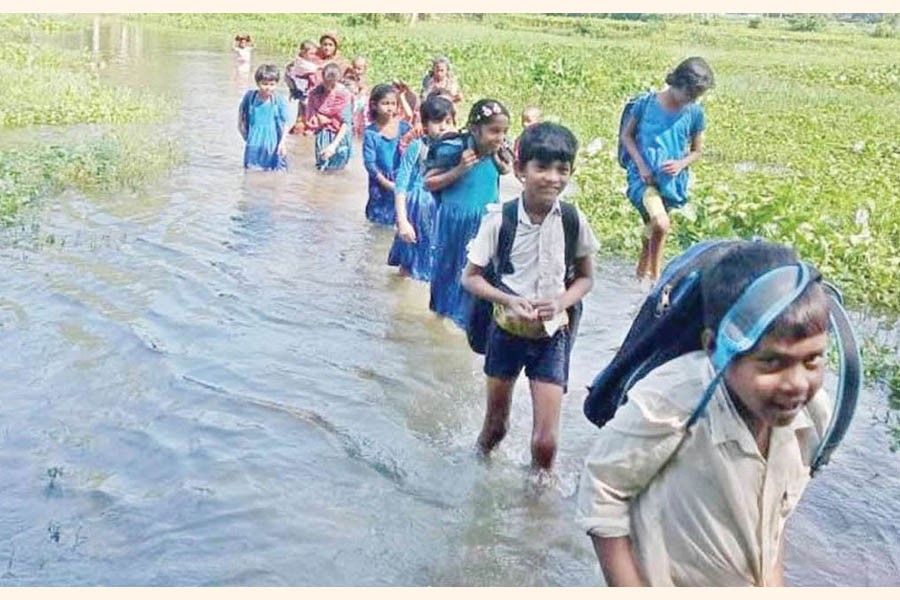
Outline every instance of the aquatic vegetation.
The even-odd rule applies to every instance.
[[[124,124],[157,122],[171,114],[164,97],[102,82],[88,54],[53,47],[35,40],[36,33],[55,34],[83,26],[76,18],[68,17],[17,15],[1,15],[0,23],[8,33],[0,43],[0,79],[16,83],[6,86],[0,98],[0,127],[12,129],[38,125],[57,126],[93,123],[115,125],[119,128],[116,133],[94,134],[78,141],[46,146],[29,143],[0,151],[0,224],[10,222],[18,210],[40,198],[70,188],[85,191],[108,191],[139,185],[169,169],[175,163],[177,155],[170,142],[158,140],[152,133],[135,129],[121,129]]]
[[[12,222],[19,210],[41,198],[55,194],[67,189],[76,189],[85,193],[107,192],[137,188],[151,181],[171,169],[181,158],[180,152],[170,140],[160,139],[151,132],[126,131],[99,135],[75,144],[42,146],[34,145],[23,148],[0,151],[0,224]]]

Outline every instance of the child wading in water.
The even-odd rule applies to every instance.
[[[339,81],[342,69],[335,63],[328,63],[323,69],[323,80],[310,94],[307,104],[306,125],[309,130],[316,132],[315,143],[316,167],[320,170],[339,170],[345,168],[351,153],[351,112],[352,98],[350,92]]]
[[[366,207],[366,217],[371,221],[387,225],[393,224],[396,220],[395,205],[395,186],[394,181],[400,160],[399,141],[410,129],[410,125],[397,117],[398,96],[397,91],[391,84],[378,84],[372,91],[369,102],[369,117],[372,122],[365,130],[363,141],[363,161],[369,176],[369,195]]]
[[[682,62],[666,78],[667,87],[661,92],[638,97],[624,123],[620,140],[630,158],[625,165],[627,172],[627,196],[639,212],[645,225],[641,254],[637,268],[637,277],[656,281],[660,275],[666,237],[670,227],[668,211],[683,206],[688,200],[689,166],[700,157],[702,149],[702,134],[706,126],[703,108],[695,101],[714,85],[714,75],[706,61],[698,57],[691,57]]]
[[[253,47],[252,41],[250,35],[237,35],[234,40],[234,44],[232,50],[235,56],[235,59],[239,62],[250,63]]]
[[[424,183],[426,188],[434,193],[438,204],[434,245],[434,270],[431,284],[430,309],[439,315],[448,317],[462,329],[466,327],[471,298],[459,281],[466,262],[466,246],[476,234],[487,205],[499,201],[499,176],[511,170],[512,156],[505,146],[510,119],[507,109],[495,99],[481,99],[471,109],[466,132],[457,138],[437,143],[429,152],[428,170]]]
[[[291,93],[291,98],[298,101],[297,119],[290,131],[291,134],[300,134],[306,132],[306,112],[308,95],[320,82],[322,65],[318,57],[318,48],[314,41],[306,40],[300,44],[297,57],[287,65],[285,81]]]
[[[559,197],[571,177],[578,141],[567,128],[551,123],[543,123],[526,129],[522,136],[519,156],[515,164],[516,174],[524,186],[521,197],[514,201],[517,215],[506,257],[501,257],[501,233],[506,205],[492,205],[482,221],[477,236],[470,245],[463,284],[472,294],[494,303],[494,317],[488,327],[484,368],[487,379],[487,407],[478,446],[486,454],[504,438],[507,430],[514,386],[523,367],[530,384],[533,407],[532,466],[539,469],[551,469],[556,454],[561,403],[567,384],[574,323],[570,324],[567,310],[581,300],[593,287],[593,259],[598,243],[583,215],[573,206],[560,203]],[[574,243],[574,264],[567,266],[567,239],[570,235]],[[493,285],[484,277],[484,269],[492,263],[496,274]],[[566,213],[573,217],[569,222],[577,225],[577,232],[567,221]],[[575,270],[567,280],[568,266]]]
[[[283,98],[275,94],[275,88],[279,80],[279,71],[275,65],[261,65],[254,74],[258,89],[247,91],[242,99],[239,110],[239,130],[246,143],[243,162],[245,169],[276,170],[286,169],[284,143],[285,125],[287,117],[287,105]]]
[[[389,253],[388,264],[399,267],[401,275],[408,275],[418,280],[431,281],[433,264],[432,245],[432,234],[436,209],[435,201],[430,192],[423,186],[424,164],[429,143],[439,139],[442,135],[456,131],[455,112],[452,101],[442,96],[432,96],[425,100],[420,109],[421,121],[427,137],[414,139],[402,156],[396,179],[395,206],[396,210],[397,234]]]

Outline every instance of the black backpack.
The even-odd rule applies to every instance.
[[[656,285],[641,307],[623,343],[610,363],[594,379],[584,403],[584,415],[599,428],[612,419],[618,407],[626,402],[628,391],[655,368],[679,356],[702,349],[703,310],[700,281],[700,271],[718,260],[737,244],[746,242],[730,240],[712,240],[695,244],[668,264]],[[838,345],[839,377],[836,408],[824,439],[812,462],[812,473],[827,462],[848,428],[862,383],[859,350],[853,329],[843,308],[840,290],[823,281],[829,302],[831,327]],[[687,423],[689,428],[700,416],[706,406],[699,405]]]
[[[484,269],[484,277],[489,283],[506,291],[511,291],[500,284],[500,274],[509,274],[514,272],[510,257],[518,222],[518,198],[505,202],[502,206],[502,223],[500,229],[496,256]],[[485,354],[488,327],[493,319],[493,303],[477,297],[473,297],[469,312],[466,330],[469,346],[478,354]],[[567,289],[575,279],[575,255],[580,229],[580,223],[575,206],[570,203],[560,201],[565,241],[565,263],[566,267],[565,284]],[[570,335],[570,352],[575,338],[582,311],[582,303],[580,301],[567,310],[568,314]]]
[[[621,140],[622,133],[626,122],[629,117],[634,117],[637,122],[640,122],[646,109],[646,105],[653,96],[653,92],[645,92],[629,99],[624,106],[620,118],[618,133],[618,141],[617,152],[619,165],[623,168],[627,168],[628,164],[632,159]]]

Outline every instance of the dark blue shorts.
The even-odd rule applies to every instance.
[[[503,330],[492,320],[489,326],[485,355],[484,371],[487,376],[502,379],[516,379],[524,367],[527,379],[560,385],[566,392],[568,378],[570,347],[570,336],[568,327],[562,328],[549,338],[535,340],[513,335]]]

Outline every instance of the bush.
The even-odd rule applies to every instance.
[[[876,25],[872,34],[876,38],[894,38],[898,36],[898,27],[884,20]]]
[[[825,30],[828,24],[828,18],[822,14],[807,14],[803,15],[797,15],[788,19],[789,30],[801,32],[820,32]]]
[[[763,21],[761,17],[755,17],[750,19],[749,23],[749,27],[752,29],[760,29],[762,25]]]

